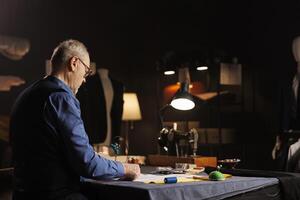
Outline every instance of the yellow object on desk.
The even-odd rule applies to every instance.
[[[209,178],[209,176],[205,175],[206,176],[200,175],[190,175],[186,174],[178,175],[165,175],[167,176],[148,174],[141,174],[140,177],[133,181],[142,182],[148,184],[165,184],[165,183],[164,179],[170,177],[176,177],[177,179],[177,183],[198,182],[201,181],[210,181]],[[228,174],[224,174],[225,180],[232,177],[232,175]]]
[[[194,174],[193,179],[197,179],[205,181],[210,181],[209,176],[201,176],[195,175]],[[230,174],[223,174],[223,175],[225,179],[225,180],[232,177],[232,175]]]
[[[181,183],[194,182],[198,182],[203,180],[200,179],[195,179],[192,177],[178,177],[177,179],[177,183]],[[144,182],[144,183],[153,184],[165,184],[165,183],[164,179],[161,179],[157,180],[153,180]]]
[[[195,179],[194,180],[193,175],[185,174],[179,174],[173,175],[175,174],[166,175],[148,174],[141,174],[138,178],[133,181],[141,182],[149,184],[151,183],[156,184],[165,184],[165,178],[176,177],[177,181],[175,182],[179,183],[192,182],[198,181],[202,181],[203,180]]]

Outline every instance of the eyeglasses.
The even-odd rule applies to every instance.
[[[84,63],[81,59],[77,57],[80,62],[84,65],[85,69],[85,73],[84,78],[86,78],[92,74],[92,72],[91,67]]]

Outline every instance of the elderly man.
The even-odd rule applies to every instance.
[[[140,174],[140,169],[138,165],[122,163],[105,159],[97,155],[89,144],[88,138],[80,115],[80,108],[79,103],[75,96],[79,88],[91,71],[89,66],[90,60],[88,52],[86,48],[81,42],[74,40],[67,40],[58,45],[51,56],[52,71],[51,75],[34,83],[26,89],[18,98],[12,111],[10,126],[10,138],[13,149],[13,155],[15,174],[15,182],[14,199],[86,199],[79,191],[80,176],[97,179],[133,178]]]

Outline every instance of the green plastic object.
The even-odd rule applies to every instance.
[[[219,171],[212,171],[209,175],[209,180],[214,181],[220,181],[225,180],[225,178],[223,174],[224,173],[222,173]]]

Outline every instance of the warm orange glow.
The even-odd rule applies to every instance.
[[[199,94],[206,92],[206,89],[203,83],[198,81],[199,82],[193,82],[190,86],[190,93],[194,95]]]

